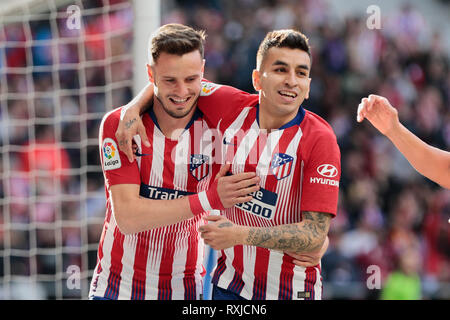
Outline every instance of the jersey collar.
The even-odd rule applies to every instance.
[[[196,106],[196,109],[191,119],[188,123],[185,128],[185,130],[187,130],[193,125],[194,121],[198,120],[198,119],[203,117],[203,114],[200,109]],[[150,117],[159,130],[162,131],[159,125],[155,114],[152,105],[152,107],[149,108],[148,113]]]
[[[279,128],[278,129],[278,130],[282,130],[296,125],[300,125],[303,120],[305,116],[305,110],[301,105],[295,117],[290,121]],[[256,106],[256,119],[259,127],[259,102]]]

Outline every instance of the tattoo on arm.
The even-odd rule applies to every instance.
[[[230,222],[224,222],[220,224],[219,223],[218,228],[232,227],[234,225]]]
[[[131,120],[130,120],[125,123],[125,128],[128,129],[138,120],[135,118]]]
[[[287,251],[302,252],[309,252],[320,248],[328,232],[331,218],[331,215],[325,213],[315,212],[308,212],[304,211],[302,214],[302,222],[295,224],[283,225],[265,228],[250,228],[247,239],[247,244],[271,249]]]

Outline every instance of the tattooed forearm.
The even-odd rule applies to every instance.
[[[322,245],[328,232],[331,217],[329,214],[314,212],[302,212],[302,222],[295,224],[283,225],[265,228],[249,228],[248,236],[246,240],[246,244],[251,245],[258,246],[270,249],[299,252],[307,252],[319,249]]]

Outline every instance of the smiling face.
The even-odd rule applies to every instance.
[[[310,81],[309,75],[310,73],[311,60],[308,53],[300,49],[293,49],[286,47],[272,47],[266,51],[258,70],[253,70],[253,83],[256,90],[260,92],[260,105],[261,113],[276,118],[278,123],[284,124],[291,120],[295,117],[302,102],[309,97]]]
[[[147,66],[150,79],[155,84],[154,91],[156,99],[155,108],[161,107],[167,114],[174,118],[183,118],[192,113],[200,93],[204,67],[204,62],[199,51],[197,50],[181,55],[171,54],[162,52],[155,63],[151,66]]]

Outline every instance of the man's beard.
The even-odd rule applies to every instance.
[[[192,110],[197,105],[198,97],[196,99],[188,110],[182,114],[178,113],[175,111],[169,110],[164,104],[159,97],[156,96],[161,105],[163,110],[170,116],[174,118],[179,119],[186,117]]]

